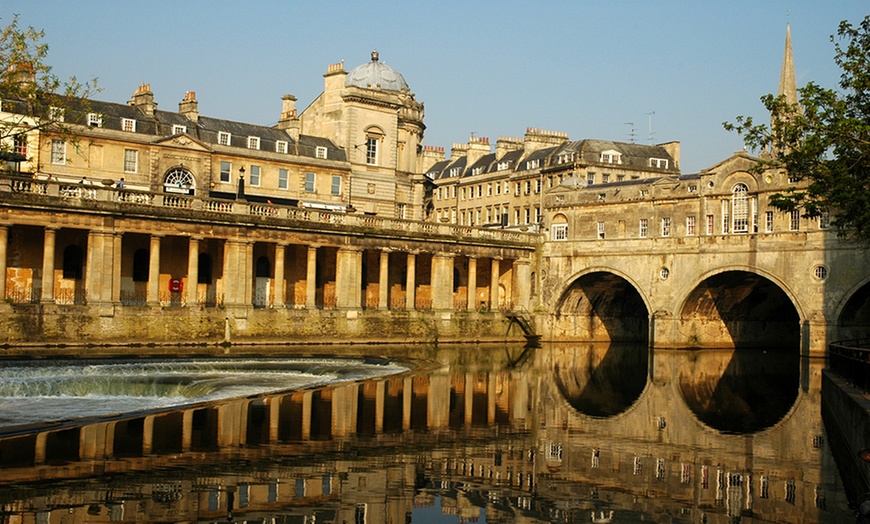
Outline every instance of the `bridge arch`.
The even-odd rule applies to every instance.
[[[648,297],[644,296],[640,286],[628,275],[612,268],[598,267],[590,267],[571,276],[558,294],[558,298],[553,311],[553,331],[555,338],[561,340],[613,342],[648,342],[650,309]]]
[[[748,266],[719,267],[702,275],[684,292],[679,295],[685,297],[677,310],[679,330],[689,346],[700,347],[717,347],[783,349],[799,349],[803,324],[806,316],[795,296],[783,282],[773,274]]]
[[[870,276],[847,291],[835,309],[832,321],[836,322],[838,340],[844,340],[870,337]]]

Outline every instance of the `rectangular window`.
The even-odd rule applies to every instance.
[[[304,188],[306,192],[312,193],[315,192],[315,173],[311,172],[305,172],[305,184]]]
[[[378,161],[378,139],[374,137],[366,137],[366,165],[377,165]]]
[[[403,203],[397,203],[396,207],[397,217],[397,218],[402,219],[406,219],[406,205]]]
[[[57,107],[49,107],[49,116],[50,120],[57,122],[64,122],[64,114],[65,112],[63,108]]]
[[[668,169],[668,159],[650,158],[649,161],[649,167],[664,169]]]
[[[531,181],[526,180],[524,186],[524,194],[526,195],[530,195],[531,193]]]
[[[173,125],[172,128],[172,135],[186,133],[187,131],[186,126],[182,125]]]
[[[102,127],[102,119],[100,114],[94,113],[88,113],[87,118],[87,125],[91,127]]]
[[[261,180],[261,171],[260,166],[256,165],[250,165],[250,175],[249,182],[251,186],[260,186]]]
[[[500,182],[499,184],[498,181],[495,185],[495,191],[496,195],[500,195],[502,186]]]
[[[593,185],[595,182],[595,173],[587,173],[587,184],[589,185]]]
[[[661,237],[669,237],[671,229],[671,221],[670,217],[663,217],[661,220]]]
[[[491,184],[487,184],[487,196],[492,196],[493,192],[492,184],[490,183]]]
[[[225,146],[229,146],[231,142],[231,134],[227,132],[220,131],[219,133],[218,131],[218,144],[221,145]]]
[[[823,213],[819,216],[819,228],[822,229],[828,229],[830,226],[830,217],[829,213],[825,212],[821,212]]]
[[[232,164],[227,161],[220,161],[220,182],[225,183],[229,183],[231,180],[231,174]]]
[[[602,177],[602,183],[609,183],[610,181],[610,175],[608,174],[603,174]]]
[[[288,142],[284,141],[277,141],[275,150],[277,153],[286,154],[288,151]]]
[[[765,232],[770,233],[774,231],[774,211],[765,211]]]
[[[567,240],[568,236],[568,224],[553,224],[551,227],[552,239],[555,241],[562,241]]]
[[[122,130],[128,132],[136,132],[136,119],[122,118],[121,121]]]
[[[535,194],[540,194],[542,187],[542,183],[541,179],[537,179],[535,182]]]
[[[259,150],[260,148],[260,138],[258,137],[253,136],[249,136],[247,140],[247,147],[250,149],[254,149]]]
[[[710,214],[711,215],[706,215],[706,235],[713,235],[714,233],[714,215]]]
[[[722,234],[729,234],[729,223],[730,219],[729,212],[729,204],[728,200],[722,200],[721,203],[722,219],[721,228]]]
[[[620,175],[622,174],[618,175],[617,174],[616,180],[617,182],[621,182],[624,181],[625,177],[625,175]]]
[[[639,237],[642,238],[646,238],[648,234],[648,219],[639,219]]]
[[[278,189],[288,189],[289,185],[289,178],[287,169],[279,169],[278,178]]]
[[[525,208],[524,211],[524,224],[529,224],[531,220],[531,211],[529,208]]]
[[[520,223],[520,209],[518,208],[516,208],[514,214],[514,223],[515,225],[519,225]]]
[[[603,221],[599,221],[598,223],[597,221],[597,238],[600,239],[604,239],[605,237],[605,224]]]
[[[125,149],[124,154],[124,173],[136,173],[138,165],[138,151],[133,149]]]
[[[693,214],[692,216],[686,216],[686,236],[694,236],[696,233],[696,218]]]
[[[331,195],[341,195],[341,184],[342,178],[338,175],[333,175],[331,183]]]
[[[800,210],[793,210],[789,212],[789,231],[800,231]]]
[[[316,149],[316,158],[322,159],[326,159],[327,157],[327,148],[322,146],[318,146]]]
[[[14,153],[26,157],[27,153],[27,136],[24,134],[19,134],[14,136]]]
[[[541,210],[537,205],[535,208],[535,223],[540,225],[542,221],[542,217]]]
[[[61,140],[52,140],[51,145],[51,164],[62,165],[66,163],[65,150],[65,142]]]

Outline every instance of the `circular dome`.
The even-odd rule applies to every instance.
[[[346,86],[352,86],[370,89],[378,89],[392,91],[400,91],[409,90],[409,86],[401,74],[389,66],[379,62],[379,56],[376,50],[371,55],[372,59],[371,62],[361,65],[353,69],[348,75],[346,79]]]

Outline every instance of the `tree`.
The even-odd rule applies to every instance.
[[[772,116],[770,125],[755,124],[751,117],[738,116],[735,123],[723,123],[725,129],[741,133],[747,146],[765,152],[755,170],[759,172],[769,169],[784,169],[796,185],[771,197],[771,205],[783,211],[800,210],[802,216],[810,218],[826,215],[840,235],[870,243],[870,15],[855,27],[847,21],[840,22],[836,36],[830,36],[835,48],[835,62],[842,70],[838,90],[824,88],[811,82],[798,90],[799,104],[789,104],[783,96],[764,95],[761,100]]]
[[[0,30],[0,116],[0,159],[17,161],[26,160],[16,153],[16,146],[33,131],[46,130],[70,140],[75,138],[68,123],[76,120],[70,116],[87,110],[87,98],[99,91],[96,78],[81,84],[75,77],[64,82],[54,75],[50,66],[46,63],[49,47],[43,42],[44,32],[30,27],[22,30],[19,26],[19,18],[16,14],[10,23]]]

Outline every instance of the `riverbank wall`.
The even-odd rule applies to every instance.
[[[370,343],[431,343],[465,341],[477,342],[524,341],[522,328],[499,311],[438,312],[434,311],[259,308],[210,308],[164,307],[61,306],[53,304],[4,305],[0,306],[0,345],[7,347],[23,344],[57,345],[70,344],[100,345],[105,344],[143,344],[220,345],[280,341],[287,343],[363,342]]]
[[[846,489],[848,498],[853,502],[865,499],[870,495],[870,462],[862,458],[860,451],[870,449],[870,398],[865,394],[829,370],[822,372],[822,414],[831,448]]]

